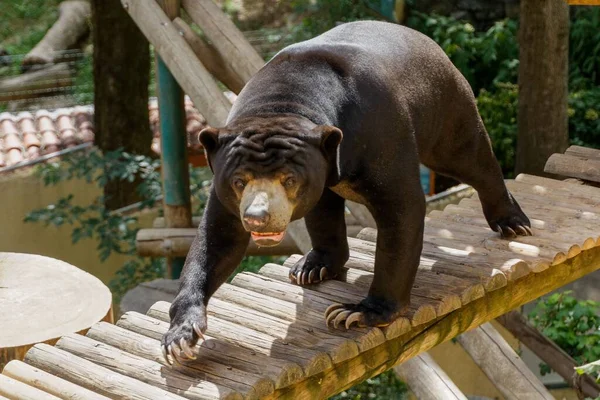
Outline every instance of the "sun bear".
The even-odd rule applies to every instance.
[[[425,201],[419,178],[419,163],[472,186],[479,194],[485,216],[491,228],[504,236],[531,235],[530,222],[506,187],[469,84],[435,42],[418,32],[403,26],[383,22],[361,21],[341,25],[313,39],[286,47],[264,66],[246,85],[235,102],[224,128],[205,128],[200,135],[214,178],[206,209],[185,263],[180,289],[170,309],[171,325],[162,342],[164,352],[184,359],[194,357],[192,348],[207,329],[206,306],[211,296],[241,262],[250,239],[260,246],[271,246],[280,242],[290,221],[304,217],[313,247],[291,270],[290,279],[298,285],[314,284],[338,276],[349,257],[344,216],[345,198],[366,205],[375,219],[378,230],[373,281],[367,296],[358,304],[334,305],[327,310],[325,319],[335,325],[384,326],[392,322],[408,304],[422,249],[425,211]]]

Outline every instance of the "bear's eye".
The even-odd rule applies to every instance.
[[[284,182],[284,187],[289,188],[287,189],[293,188],[296,184],[296,179],[293,177],[288,177]]]
[[[239,178],[238,178],[233,181],[233,184],[236,189],[242,190],[245,188],[246,184],[247,183],[243,180]]]

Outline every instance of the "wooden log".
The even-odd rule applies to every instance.
[[[348,359],[358,356],[359,352],[358,346],[353,340],[342,337],[335,337],[320,329],[314,329],[312,324],[303,324],[299,321],[288,321],[266,314],[257,311],[249,307],[217,298],[211,298],[208,308],[208,313],[226,321],[232,322],[269,335],[280,341],[290,343],[303,348],[318,350],[328,354],[333,362],[337,364]],[[307,335],[309,328],[311,334]]]
[[[136,239],[136,245],[137,253],[142,256],[159,257],[186,257],[191,244],[197,233],[197,228],[180,228],[166,229],[142,229],[138,231]],[[259,247],[250,239],[246,254],[251,255],[288,255],[300,252],[290,236],[287,235],[279,245],[272,247]]]
[[[37,344],[27,354],[24,361],[28,364],[76,384],[111,398],[119,398],[135,400],[156,399],[183,400],[184,398],[146,383],[114,372],[107,368],[76,356],[70,353],[45,344]]]
[[[250,328],[219,318],[213,316],[209,316],[207,334],[212,337],[232,343],[236,344],[242,342],[244,346],[258,353],[276,358],[289,360],[301,366],[308,377],[333,367],[332,361],[328,354],[315,349],[310,349],[296,345],[293,341],[279,340],[274,336],[260,332]],[[168,312],[170,304],[163,302],[158,302],[148,311],[148,315],[154,318],[167,322],[170,320]]]
[[[59,4],[59,18],[47,32],[40,42],[25,56],[22,62],[23,69],[27,69],[34,65],[42,65],[51,64],[63,61],[64,56],[62,51],[74,48],[82,38],[88,34],[90,29],[91,7],[90,2],[86,0],[69,0],[63,1]]]
[[[8,78],[0,79],[0,102],[5,102],[17,100],[33,98],[51,95],[73,85],[73,79],[68,64],[62,63],[61,64],[53,65],[43,69]]]
[[[251,77],[263,67],[264,61],[248,41],[243,34],[212,0],[182,0],[182,5],[194,22],[200,26],[204,33],[221,55],[222,59],[229,65],[229,69],[236,72],[244,83],[249,81]]]
[[[226,86],[233,92],[237,94],[242,90],[246,82],[223,58],[216,48],[212,44],[208,43],[191,29],[189,25],[179,17],[173,21],[196,55],[209,72]]]
[[[574,145],[571,145],[565,152],[565,154],[589,158],[594,159],[600,159],[600,150],[592,148]]]
[[[259,292],[228,284],[223,284],[212,297],[243,305],[268,315],[272,315],[282,319],[297,323],[301,326],[307,326],[306,331],[309,332],[315,331],[330,333],[329,329],[323,324],[323,312],[318,312],[309,305],[301,303],[296,303],[287,298],[284,293],[280,293],[278,297],[268,296]],[[351,339],[358,345],[359,352],[363,352],[383,343],[386,339],[379,329],[369,330],[364,328],[345,331],[335,332],[338,336]]]
[[[60,398],[99,400],[108,400],[108,397],[96,393],[51,374],[20,361],[15,360],[8,363],[2,372],[2,374],[28,385]]]
[[[587,181],[600,182],[600,159],[582,157],[569,154],[561,154],[557,153],[550,156],[543,170],[548,173],[570,177],[580,178]]]
[[[400,379],[407,383],[407,384],[418,399],[429,400],[467,400],[467,398],[428,353],[423,353],[396,366],[394,370]]]
[[[556,372],[572,387],[581,392],[586,396],[592,398],[597,398],[600,394],[600,387],[591,376],[586,374],[580,375],[575,372],[575,368],[577,364],[574,359],[534,327],[527,322],[523,315],[516,311],[512,311],[497,318],[497,321],[522,343],[547,364]]]
[[[217,340],[208,334],[205,334],[205,343],[195,348],[198,353],[198,360],[208,360],[256,375],[260,375],[272,380],[277,388],[288,387],[304,378],[304,373],[299,365],[288,360],[266,356],[244,347],[240,347],[222,340]],[[133,312],[128,312],[117,322],[117,326],[156,340],[161,340],[163,335],[168,331],[169,323],[146,315]],[[168,303],[164,306],[169,308]]]
[[[190,97],[195,105],[211,126],[221,126],[225,124],[231,105],[202,63],[198,59],[193,51],[172,22],[155,1],[137,0],[122,0],[123,6],[134,20],[140,29],[152,44],[182,88]]]
[[[499,333],[489,322],[459,336],[457,340],[465,350],[507,400],[532,399],[546,399],[550,400],[554,398]]]
[[[10,399],[29,400],[58,400],[61,398],[52,395],[43,391],[12,378],[6,375],[0,374],[0,396],[5,396]]]
[[[171,392],[185,398],[198,400],[213,399],[242,400],[243,396],[234,389],[210,382],[203,378],[189,376],[170,368],[166,368],[160,363],[137,356],[82,335],[73,334],[62,337],[56,344],[57,348],[115,372],[123,376],[135,379],[137,381],[146,383],[167,392]],[[257,399],[256,394],[248,398]]]
[[[233,389],[245,395],[245,398],[254,397],[260,398],[271,394],[274,390],[274,384],[271,380],[260,375],[244,371],[227,364],[223,364],[203,357],[200,362],[188,363],[184,365],[176,363],[172,366],[168,365],[162,353],[160,346],[160,341],[114,325],[105,323],[98,323],[85,336],[114,347],[126,352],[160,364],[189,376],[198,377],[224,387]]]

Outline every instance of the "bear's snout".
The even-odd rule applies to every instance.
[[[255,199],[245,211],[243,218],[244,222],[254,231],[260,231],[268,225],[270,219],[270,215],[268,211],[268,199],[265,201],[261,201],[258,195]],[[258,199],[259,201],[255,201]]]

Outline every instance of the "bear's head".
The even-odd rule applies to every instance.
[[[343,133],[336,127],[325,125],[317,125],[303,118],[294,116],[273,116],[245,118],[229,124],[223,128],[206,128],[200,134],[200,141],[204,148],[214,179],[213,184],[220,202],[231,212],[238,215],[245,229],[250,232],[253,239],[258,246],[274,246],[283,239],[287,225],[292,221],[304,217],[318,202],[326,186],[334,186],[339,180],[340,173],[339,160],[339,147]]]

